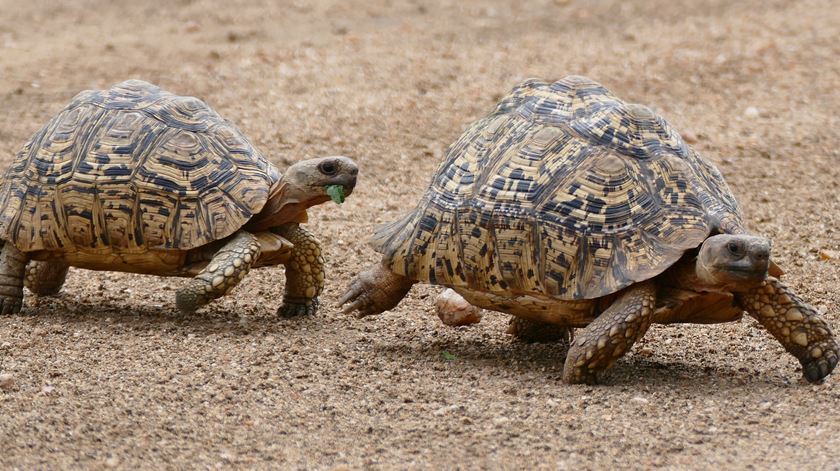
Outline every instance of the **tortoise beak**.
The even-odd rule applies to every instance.
[[[345,196],[349,196],[353,191],[356,185],[357,181],[358,170],[354,165],[354,168],[347,172],[341,175],[336,176],[330,183],[330,185],[340,185],[343,187]]]
[[[342,183],[342,184],[344,188],[345,196],[347,196],[351,195],[355,187],[356,183],[356,179],[354,177],[350,182],[346,183]]]

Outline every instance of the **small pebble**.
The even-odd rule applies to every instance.
[[[680,133],[684,141],[689,144],[694,144],[698,142],[699,138],[697,134],[696,133],[689,129],[685,129]]]
[[[759,116],[760,115],[760,111],[757,107],[749,106],[751,107],[747,107],[744,111],[744,116],[748,118],[755,118]]]
[[[637,355],[641,356],[642,357],[648,357],[652,356],[654,352],[651,348],[647,347],[642,347],[644,348],[639,349],[637,353]]]
[[[6,373],[4,374],[0,374],[0,390],[7,391],[11,390],[15,387],[16,383],[15,377],[10,374]]]
[[[837,260],[840,256],[840,252],[832,250],[826,249],[822,249],[818,252],[820,260],[826,261],[831,260]]]

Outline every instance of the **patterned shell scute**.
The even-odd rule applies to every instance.
[[[501,294],[539,293],[565,299],[591,299],[613,293],[635,282],[655,277],[714,232],[742,232],[739,207],[717,169],[692,151],[666,121],[642,105],[625,104],[600,85],[586,78],[571,76],[552,84],[531,80],[522,83],[498,104],[495,111],[469,128],[451,148],[417,208],[402,219],[379,228],[372,242],[396,273],[439,284]]]
[[[270,187],[281,176],[237,129],[196,98],[176,96],[145,82],[133,80],[118,84],[108,90],[81,92],[69,105],[37,132],[18,154],[0,186],[0,236],[25,251],[42,250],[70,251],[77,247],[92,249],[140,250],[145,248],[190,249],[225,237],[238,229],[265,205]]]

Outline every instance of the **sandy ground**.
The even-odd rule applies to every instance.
[[[28,300],[21,315],[0,317],[0,373],[12,377],[0,392],[0,469],[117,468],[176,469],[229,468],[670,468],[837,469],[840,458],[840,420],[834,414],[840,395],[837,377],[817,387],[802,383],[797,362],[751,320],[716,326],[655,327],[595,388],[562,384],[563,352],[554,345],[514,343],[504,332],[506,318],[491,313],[477,327],[454,329],[439,324],[431,305],[438,288],[418,286],[395,311],[361,321],[340,314],[333,304],[349,278],[377,257],[362,242],[376,223],[393,219],[418,199],[447,145],[516,83],[529,76],[555,79],[574,72],[596,78],[623,98],[651,105],[687,135],[702,154],[719,165],[744,207],[750,228],[775,239],[774,257],[787,271],[786,279],[840,330],[840,260],[820,260],[819,250],[840,250],[840,93],[840,10],[833,1],[534,1],[530,2],[424,1],[263,2],[191,0],[138,2],[94,0],[63,2],[0,0],[0,163],[5,167],[21,144],[80,89],[101,88],[130,77],[147,79],[175,92],[199,96],[240,127],[279,166],[310,156],[344,153],[357,159],[363,171],[358,191],[341,207],[329,203],[312,212],[311,227],[320,235],[329,255],[324,309],[314,318],[283,320],[275,316],[284,275],[280,268],[255,271],[233,294],[192,317],[175,312],[172,294],[184,280],[74,271],[60,297]]]

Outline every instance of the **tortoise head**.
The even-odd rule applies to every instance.
[[[771,244],[769,240],[763,237],[744,235],[721,234],[707,238],[701,246],[696,265],[696,274],[703,283],[730,291],[737,292],[746,291],[758,285],[767,278],[770,265],[770,254]]]
[[[323,203],[331,198],[328,188],[336,186],[340,187],[343,195],[348,197],[352,192],[356,183],[358,172],[358,167],[352,159],[341,156],[332,156],[305,160],[297,163],[288,168],[283,178],[283,183],[287,188],[285,194],[301,202],[311,201],[312,203],[306,206]]]
[[[300,222],[306,219],[306,209],[333,199],[339,202],[352,193],[356,183],[359,168],[352,159],[341,156],[333,156],[304,160],[291,165],[282,177],[275,185],[262,211],[248,225],[249,229],[262,230],[292,222]]]

